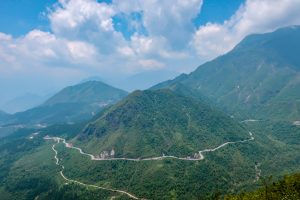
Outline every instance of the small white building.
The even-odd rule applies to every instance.
[[[71,143],[66,143],[66,147],[68,148],[72,148],[73,146],[73,144]]]
[[[110,156],[113,157],[115,156],[115,150],[113,148],[110,153]]]

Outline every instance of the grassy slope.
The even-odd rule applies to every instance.
[[[65,173],[67,177],[84,182],[128,191],[140,197],[145,197],[151,199],[211,199],[218,194],[235,193],[245,190],[253,189],[260,186],[260,182],[253,183],[255,176],[254,162],[261,162],[262,176],[276,175],[275,180],[285,174],[297,171],[300,163],[299,155],[300,128],[289,124],[275,124],[263,122],[248,123],[247,127],[255,133],[256,140],[248,143],[231,145],[212,153],[206,153],[204,161],[191,162],[172,160],[149,162],[107,161],[103,162],[91,161],[85,156],[80,155],[77,151],[64,148],[62,145],[58,145],[59,155],[66,168]],[[69,126],[55,126],[43,130],[37,138],[29,141],[28,136],[35,130],[28,130],[17,136],[12,136],[8,139],[1,140],[0,145],[1,179],[0,194],[7,199],[24,199],[38,196],[42,199],[106,199],[116,195],[120,199],[126,199],[126,197],[100,190],[94,190],[75,185],[63,185],[64,182],[58,174],[59,169],[54,163],[51,147],[52,142],[43,143],[42,135],[61,135],[70,139],[76,135],[80,127]],[[286,133],[291,133],[287,137]]]
[[[97,81],[90,81],[84,83],[73,86],[68,87],[59,92],[52,97],[43,104],[41,105],[23,112],[16,113],[12,117],[5,122],[8,123],[43,123],[52,124],[57,123],[76,122],[80,122],[91,118],[106,106],[116,102],[123,98],[127,95],[127,92],[113,87]]]
[[[240,147],[231,146],[226,150],[222,150],[215,156],[211,157],[208,155],[206,160],[196,162],[169,160],[150,162],[110,161],[91,161],[87,158],[83,156],[79,156],[77,151],[65,151],[62,155],[65,159],[63,161],[67,170],[66,175],[75,179],[90,183],[96,184],[103,186],[122,189],[133,193],[140,197],[152,199],[187,199],[208,198],[218,191],[223,193],[231,190],[237,183],[244,184],[251,176],[253,180],[255,175],[254,168],[254,163],[248,166],[249,161],[242,157],[242,154],[239,150]],[[234,157],[227,159],[227,154],[235,152]],[[230,172],[233,166],[236,170],[235,173]],[[236,160],[236,156],[239,156],[239,160]],[[219,165],[221,161],[224,165]]]
[[[264,199],[281,200],[283,199],[296,200],[300,199],[300,176],[299,174],[295,174],[293,175],[285,176],[284,178],[276,182],[272,183],[272,179],[265,179],[263,182],[263,187],[257,190],[250,192],[242,193],[238,195],[229,195],[225,197],[225,200],[259,200]]]
[[[0,142],[0,193],[1,199],[6,200],[34,199],[34,198],[39,197],[39,199],[63,199],[67,200],[76,199],[109,199],[113,196],[118,197],[117,199],[127,199],[114,193],[87,188],[73,184],[64,185],[65,181],[60,177],[59,172],[60,168],[57,167],[53,158],[54,154],[51,148],[53,142],[46,142],[41,138],[49,132],[53,133],[57,131],[58,136],[60,133],[64,135],[68,132],[71,138],[75,131],[71,129],[76,129],[79,127],[69,125],[65,126],[61,125],[59,126],[50,127],[40,132],[41,133],[33,138],[35,139],[28,139],[37,130],[21,129],[16,133],[4,138]]]
[[[202,65],[189,75],[181,76],[173,80],[157,85],[153,89],[169,87],[169,85],[180,83],[193,90],[206,96],[229,113],[233,113],[235,116],[243,118],[251,116],[258,118],[295,121],[299,119],[300,115],[300,106],[299,102],[300,98],[300,59],[297,55],[300,49],[300,26],[291,28],[284,28],[272,33],[258,35],[254,35],[247,37],[230,52]]]
[[[192,162],[173,160],[167,160],[151,162],[110,161],[91,161],[88,157],[80,155],[76,150],[69,150],[60,146],[61,156],[65,158],[63,162],[67,170],[66,175],[75,179],[88,183],[126,190],[138,196],[153,199],[203,199],[207,198],[210,199],[217,194],[236,193],[240,191],[252,189],[261,186],[261,182],[254,183],[255,175],[255,162],[261,162],[262,176],[265,177],[273,174],[275,179],[279,178],[286,174],[296,172],[299,168],[300,161],[297,152],[299,152],[299,144],[296,144],[289,140],[283,140],[277,135],[272,132],[264,133],[259,125],[249,124],[248,128],[255,132],[256,140],[245,144],[239,144],[231,145],[212,153],[205,153],[205,160],[196,162]],[[279,128],[291,130],[295,128],[282,123]],[[294,139],[299,139],[300,135],[296,134]],[[270,125],[270,130],[273,130],[273,125]],[[281,132],[277,129],[276,133]]]
[[[104,83],[97,81],[89,81],[84,83],[73,86],[70,86],[65,88],[56,94],[44,103],[44,105],[51,105],[61,103],[98,103],[102,102],[104,103],[115,102],[121,99],[127,95],[127,92],[124,91],[120,89],[115,88]]]
[[[192,155],[200,150],[211,147],[216,146],[228,141],[236,141],[249,138],[248,132],[240,125],[229,117],[205,104],[167,90],[159,91],[139,91],[135,92],[119,103],[113,106],[105,112],[94,122],[88,125],[78,139],[80,143],[86,151],[94,153],[99,153],[104,150],[110,151],[113,147],[116,152],[116,156],[139,157],[146,157],[162,155],[161,154],[183,156]]]

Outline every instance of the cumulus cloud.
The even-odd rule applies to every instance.
[[[169,0],[152,0],[150,1],[142,1],[143,8],[144,14],[144,25],[150,34],[154,36],[163,36],[169,43],[169,45],[175,49],[181,49],[185,47],[188,43],[193,32],[194,32],[195,28],[191,20],[196,17],[200,10],[202,4],[202,0],[188,0],[184,1],[180,0],[173,0],[171,4]]]
[[[68,40],[61,38],[57,38],[55,35],[48,32],[44,32],[39,30],[33,30],[24,36],[16,39],[12,38],[12,36],[3,34],[0,35],[0,44],[2,44],[0,48],[0,55],[3,60],[7,65],[12,66],[25,67],[29,65],[31,66],[36,65],[46,65],[52,63],[59,63],[63,66],[69,66],[70,63],[76,63],[85,64],[89,63],[94,60],[97,56],[97,52],[92,44],[81,41],[72,40]]]
[[[112,4],[100,3],[95,0],[59,0],[60,3],[55,6],[49,16],[50,21],[52,30],[55,35],[68,39],[77,40],[82,40],[93,44],[97,46],[99,51],[103,54],[110,54],[114,52],[116,46],[123,45],[125,41],[121,33],[115,31],[112,18],[116,13],[114,8]]]
[[[228,20],[221,24],[215,23],[209,23],[200,27],[195,33],[191,44],[196,50],[199,56],[205,59],[211,59],[230,50],[247,35],[255,33],[261,33],[273,31],[281,27],[286,26],[300,24],[300,0],[247,0],[245,4],[241,6],[237,12]]]
[[[188,72],[201,63],[228,51],[247,35],[253,33],[261,33],[271,31],[283,26],[300,24],[300,0],[247,0],[236,12],[231,18],[221,23],[210,23],[197,27],[193,23],[194,18],[201,14],[202,0],[114,0],[110,3],[102,2],[95,0],[60,0],[53,7],[49,9],[48,16],[50,23],[50,31],[46,32],[35,29],[23,36],[15,38],[8,34],[0,33],[0,82],[6,74],[27,73],[34,74],[38,72],[41,77],[44,71],[44,77],[58,77],[63,78],[61,71],[77,78],[81,75],[96,74],[105,76],[118,74],[123,76],[141,72],[161,69],[180,72]],[[120,17],[126,19],[120,22]],[[124,26],[129,28],[124,31]]]
[[[113,2],[118,11],[123,13],[142,12],[143,16],[141,23],[146,29],[150,36],[155,37],[163,37],[173,49],[181,49],[186,47],[192,35],[195,30],[192,20],[199,14],[203,1],[204,0],[175,0],[171,2],[171,4],[169,0],[133,0],[128,3],[128,1],[120,0],[114,0]]]

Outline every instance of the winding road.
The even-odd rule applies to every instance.
[[[203,153],[209,152],[213,152],[226,146],[230,144],[244,143],[255,139],[252,133],[250,131],[249,134],[250,138],[248,139],[232,142],[226,142],[214,148],[209,149],[205,149],[198,152],[199,153],[197,158],[186,157],[168,156],[165,155],[157,157],[143,158],[144,159],[138,158],[97,158],[93,155],[88,153],[85,153],[81,148],[75,147],[66,142],[67,141],[63,138],[57,137],[53,137],[45,136],[44,139],[47,140],[52,140],[56,142],[56,143],[52,145],[52,149],[55,153],[54,157],[55,161],[55,164],[61,167],[62,168],[60,172],[60,174],[64,180],[88,187],[89,187],[115,192],[126,195],[131,198],[134,199],[142,199],[144,198],[139,198],[132,194],[128,192],[122,190],[112,189],[90,184],[86,184],[82,182],[71,179],[66,177],[63,172],[64,172],[65,168],[62,164],[60,164],[58,156],[58,151],[55,149],[56,145],[62,142],[66,148],[69,148],[76,149],[80,154],[91,157],[91,160],[98,161],[118,160],[139,161],[149,161],[160,160],[169,158],[174,159],[190,161],[197,161],[205,159]]]
[[[56,162],[54,163],[57,165],[61,167],[62,168],[60,172],[60,174],[65,181],[76,183],[83,186],[95,188],[109,191],[114,192],[115,192],[126,195],[131,198],[134,199],[141,199],[128,192],[121,190],[114,189],[102,187],[100,186],[90,184],[86,184],[82,182],[67,178],[64,174],[63,172],[65,168],[64,167],[63,165],[59,163],[58,152],[55,148],[56,144],[58,144],[60,142],[61,138],[59,139],[55,138],[54,140],[58,143],[52,145],[52,149],[55,153],[54,158]]]
[[[261,120],[251,119],[247,119],[240,122],[241,123],[254,122],[259,122]]]
[[[205,149],[198,152],[199,153],[199,157],[198,158],[184,157],[180,157],[169,155],[165,155],[156,157],[142,158],[126,158],[122,157],[118,158],[96,158],[94,155],[84,152],[81,148],[72,146],[68,143],[66,141],[64,138],[56,137],[51,137],[47,136],[43,138],[46,140],[53,140],[59,143],[61,140],[65,145],[65,147],[74,149],[78,150],[80,154],[88,156],[92,159],[90,160],[101,161],[119,160],[136,161],[149,161],[166,159],[168,158],[181,160],[196,161],[202,160],[205,158],[204,157],[203,153],[208,152],[213,152],[226,146],[230,144],[244,143],[255,139],[254,138],[253,133],[249,132],[250,138],[248,139],[232,142],[226,142],[214,148],[209,149]]]

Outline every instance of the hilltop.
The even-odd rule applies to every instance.
[[[145,157],[163,155],[161,154],[184,155],[192,155],[202,149],[219,145],[224,142],[244,139],[248,137],[248,132],[239,124],[223,113],[214,109],[205,103],[178,94],[170,90],[164,90],[152,91],[136,91],[115,105],[105,111],[94,121],[88,124],[78,137],[79,143],[89,152],[98,153],[114,149],[117,156],[136,157]]]
[[[300,58],[297,53],[300,52],[300,26],[294,26],[280,29],[274,32],[262,34],[256,34],[248,36],[243,40],[230,52],[200,66],[193,72],[188,75],[184,74],[172,80],[167,81],[152,87],[152,89],[167,88],[175,84],[181,84],[190,89],[209,98],[213,102],[227,112],[242,118],[251,117],[278,120],[286,119],[284,120],[294,121],[300,119]]]
[[[113,87],[99,81],[88,81],[83,83],[72,86],[67,87],[63,89],[54,95],[41,105],[25,111],[14,114],[11,119],[6,123],[28,123],[32,124],[39,123],[49,124],[58,123],[72,123],[91,119],[95,115],[101,110],[105,107],[114,103],[120,100],[127,95],[127,92]]]

